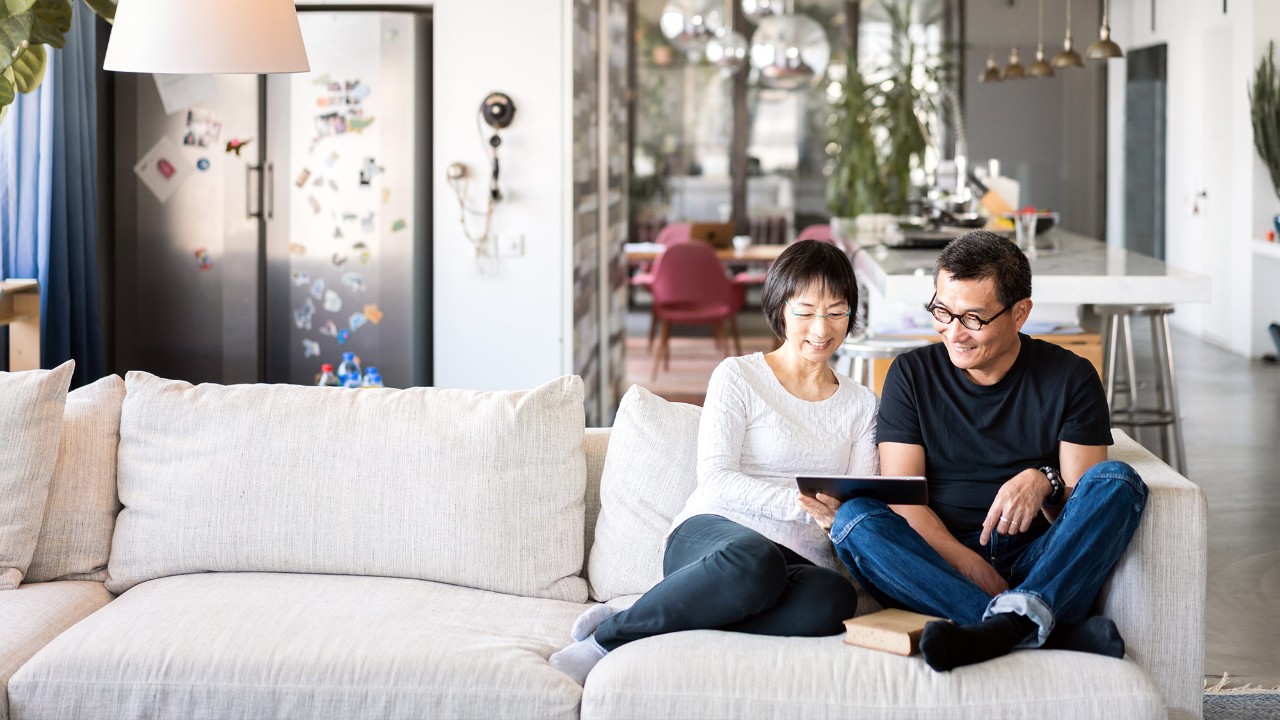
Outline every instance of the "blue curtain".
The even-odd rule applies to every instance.
[[[0,130],[0,275],[11,278],[38,278],[42,292],[41,366],[50,368],[72,358],[76,361],[73,388],[91,382],[105,374],[99,315],[97,272],[97,204],[96,69],[95,14],[80,2],[75,4],[73,23],[63,49],[50,51],[45,80],[36,92],[18,96]]]

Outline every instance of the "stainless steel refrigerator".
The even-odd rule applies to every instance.
[[[316,382],[322,363],[338,364],[343,352],[355,352],[365,366],[377,366],[387,387],[431,384],[431,132],[431,26],[429,12],[299,11],[299,18],[312,69],[310,74],[173,78],[120,74],[112,77],[115,127],[114,317],[116,366],[197,382]]]

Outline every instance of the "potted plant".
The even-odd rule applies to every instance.
[[[1254,81],[1249,93],[1255,148],[1269,171],[1274,189],[1280,199],[1280,78],[1277,74],[1274,58],[1274,42],[1269,42],[1268,53],[1260,61],[1256,70]],[[1280,213],[1272,218],[1276,233],[1280,237]]]
[[[848,59],[844,91],[836,104],[836,122],[832,125],[833,168],[827,190],[828,206],[839,225],[848,223],[839,219],[866,214],[906,214],[914,183],[913,176],[922,169],[933,122],[938,110],[935,95],[943,85],[950,62],[914,37],[911,28],[936,23],[936,17],[916,18],[915,0],[881,0],[880,7],[890,26],[893,46],[886,60],[862,74],[855,58]]]
[[[29,93],[42,83],[47,62],[45,44],[59,49],[65,45],[65,33],[70,29],[75,0],[6,0],[0,7],[0,121],[18,93]],[[85,0],[87,5],[109,22],[113,21],[117,0]]]

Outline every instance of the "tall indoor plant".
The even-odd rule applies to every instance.
[[[19,93],[30,93],[43,81],[47,60],[45,45],[60,49],[65,43],[65,33],[70,29],[75,0],[4,0],[0,6],[0,119]],[[117,0],[85,0],[87,5],[109,22],[113,21]]]
[[[1254,81],[1249,91],[1255,148],[1268,169],[1275,192],[1280,199],[1280,77],[1277,73],[1274,57],[1275,43],[1270,41],[1267,55],[1261,59],[1256,69]],[[1276,232],[1280,236],[1280,213],[1273,218]]]
[[[836,217],[851,217],[866,213],[905,214],[912,187],[912,173],[922,167],[938,105],[933,88],[942,87],[949,64],[946,58],[912,36],[912,25],[930,25],[938,20],[932,17],[918,18],[915,0],[880,0],[880,6],[891,28],[892,48],[883,61],[862,72],[854,58],[848,60],[844,91],[836,104],[836,117],[831,138],[836,148],[833,171],[827,189],[828,207]]]

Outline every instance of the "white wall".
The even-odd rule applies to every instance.
[[[571,283],[570,250],[571,69],[568,65],[571,15],[568,0],[435,0],[434,5],[434,384],[439,387],[491,390],[529,388],[570,371]],[[483,206],[489,172],[487,149],[478,138],[475,115],[482,100],[491,91],[507,92],[518,106],[515,121],[502,135],[501,182],[508,199],[498,207],[493,228],[500,234],[523,234],[524,256],[501,258],[496,266],[478,267],[475,252],[460,228],[457,199],[445,180],[445,168],[455,160],[469,165],[472,175],[470,203]],[[478,231],[482,218],[471,217],[468,222]]]
[[[1280,38],[1280,4],[1269,0],[1231,0],[1224,15],[1221,3],[1191,3],[1168,0],[1156,0],[1153,31],[1151,0],[1111,0],[1112,36],[1127,50],[1165,42],[1168,46],[1166,205],[1167,259],[1169,263],[1209,274],[1214,279],[1213,302],[1208,305],[1180,305],[1172,320],[1176,326],[1241,354],[1256,355],[1270,348],[1264,332],[1268,311],[1254,306],[1252,239],[1264,236],[1270,217],[1280,209],[1264,167],[1254,152],[1246,89],[1268,40]],[[1119,238],[1124,216],[1124,136],[1125,60],[1111,60],[1108,93],[1108,236]]]

